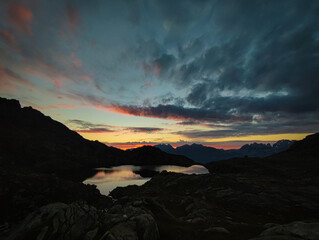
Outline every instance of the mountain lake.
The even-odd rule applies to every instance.
[[[184,167],[171,165],[151,166],[139,166],[127,165],[118,166],[109,168],[96,168],[96,173],[91,177],[86,179],[83,183],[88,184],[96,185],[101,194],[108,195],[111,191],[117,187],[124,187],[130,185],[141,185],[150,180],[152,176],[163,171],[173,172],[187,174],[205,174],[209,173],[207,168],[203,166],[199,165],[195,165],[188,167]]]

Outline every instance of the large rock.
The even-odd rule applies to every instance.
[[[135,207],[136,204],[132,203],[128,203],[124,205],[116,205],[112,208],[105,214],[103,218],[104,224],[107,230],[102,239],[109,240],[117,239],[118,240],[159,240],[159,233],[156,222],[150,212],[146,210],[139,207]]]
[[[287,239],[295,240],[293,239],[312,240],[318,240],[319,238],[319,222],[313,223],[307,223],[299,221],[295,222],[283,225],[279,225],[273,226],[269,228],[262,232],[258,238],[251,239],[254,240],[269,240],[274,239],[283,240]]]
[[[123,206],[119,204],[108,210],[99,210],[83,202],[75,202],[71,204],[59,203],[50,204],[43,207],[29,215],[16,229],[14,229],[7,239],[9,240],[32,239],[42,240],[43,239],[64,239],[75,240],[79,239],[92,240],[96,239],[111,240],[159,240],[159,234],[157,225],[152,215],[147,211],[129,204]]]
[[[34,212],[27,217],[13,234],[8,237],[8,239],[39,239],[82,239],[87,234],[93,230],[98,227],[98,216],[97,211],[95,208],[84,203],[78,202],[80,203],[73,203],[69,205],[62,203],[56,203],[47,205]]]

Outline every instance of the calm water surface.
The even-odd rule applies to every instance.
[[[95,184],[101,193],[101,194],[108,195],[110,191],[111,191],[117,187],[122,187],[130,185],[142,185],[151,178],[155,174],[165,170],[167,171],[188,174],[205,174],[209,172],[204,166],[198,165],[194,165],[190,167],[185,167],[165,165],[159,166],[141,166],[125,165],[109,168],[97,168],[95,175],[85,180],[83,183],[88,184]]]

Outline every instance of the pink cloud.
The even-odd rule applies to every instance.
[[[19,76],[19,75],[7,68],[6,68],[0,64],[0,88],[1,90],[10,91],[14,91],[17,89],[18,85],[22,85],[29,88],[27,89],[32,91],[35,87],[35,85],[29,81]]]
[[[88,82],[92,81],[93,80],[89,77],[85,75],[81,75],[79,76],[80,78],[81,79]]]
[[[154,75],[159,76],[161,72],[161,66],[159,64],[155,63],[153,66]]]
[[[72,61],[73,66],[78,68],[82,67],[82,63],[81,59],[78,59],[80,58],[76,55],[75,51],[74,53],[73,51],[71,55],[73,60]]]
[[[78,68],[82,67],[82,61],[80,59],[76,59],[72,62],[73,66],[74,66]]]
[[[28,8],[18,3],[13,2],[9,4],[9,18],[12,25],[20,31],[25,32],[29,34],[32,34],[31,26],[31,22],[33,17],[32,11]]]
[[[46,81],[53,83],[55,87],[60,88],[62,87],[64,82],[74,82],[74,80],[73,80],[67,76],[65,72],[58,69],[53,65],[51,64],[47,64],[43,62],[39,62],[35,61],[37,62],[29,63],[24,65],[23,68],[27,73],[33,76],[44,79]]]
[[[0,32],[0,36],[5,40],[6,44],[11,46],[15,44],[16,42],[16,40],[12,33],[11,33],[7,30],[1,30]]]
[[[143,69],[145,74],[150,73],[156,76],[159,76],[161,72],[162,68],[161,68],[160,64],[156,63],[151,64],[143,63]]]
[[[146,87],[151,87],[153,84],[149,82],[147,82],[143,85]]]

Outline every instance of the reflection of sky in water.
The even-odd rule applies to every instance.
[[[134,172],[139,171],[149,171],[160,172],[166,170],[166,171],[182,173],[187,174],[205,174],[209,172],[205,167],[198,165],[194,165],[190,167],[185,167],[165,165],[161,166],[138,166],[126,165],[124,166],[120,166],[109,168],[96,168],[97,171],[95,175],[85,180],[83,183],[88,184],[94,184],[100,190],[101,194],[108,195],[110,191],[117,187],[122,187],[130,185],[142,185],[151,178],[145,178]]]

